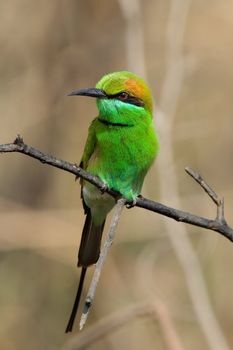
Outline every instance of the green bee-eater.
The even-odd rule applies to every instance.
[[[144,179],[158,152],[159,146],[157,135],[154,128],[152,117],[152,98],[150,90],[143,80],[134,74],[126,71],[122,71],[105,75],[97,84],[95,88],[90,88],[73,91],[70,95],[78,95],[96,97],[99,114],[92,122],[89,128],[88,135],[80,166],[84,169],[100,178],[108,187],[117,191],[129,201],[133,201],[140,193]],[[78,257],[78,264],[82,269],[77,294],[66,332],[72,331],[73,324],[77,311],[87,267],[96,263],[99,257],[102,234],[107,214],[115,204],[115,199],[106,193],[102,194],[100,190],[86,181],[81,181],[81,194],[86,218],[82,234]]]

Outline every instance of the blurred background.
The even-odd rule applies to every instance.
[[[232,153],[233,105],[232,101],[233,81],[233,3],[228,0],[217,1],[159,0],[114,0],[110,1],[52,0],[48,1],[12,0],[0,2],[0,113],[1,117],[0,144],[13,141],[17,133],[23,136],[25,142],[43,151],[74,163],[79,163],[85,142],[88,125],[97,113],[94,99],[65,97],[65,94],[76,88],[93,87],[102,75],[112,71],[131,70],[147,79],[155,99],[155,122],[161,141],[161,153],[147,177],[142,194],[165,204],[211,218],[216,216],[216,208],[204,192],[183,170],[188,165],[199,171],[218,194],[225,197],[225,215],[229,224],[233,225]],[[72,175],[44,165],[24,155],[13,153],[0,156],[0,315],[1,319],[0,336],[1,349],[7,350],[77,349],[81,348],[82,340],[87,349],[197,349],[213,349],[220,350],[233,348],[233,306],[232,302],[233,286],[232,274],[233,246],[229,241],[214,232],[182,224],[138,208],[124,211],[118,230],[117,237],[111,250],[99,284],[93,308],[84,331],[78,335],[78,317],[73,334],[64,333],[76,291],[79,272],[76,267],[77,249],[84,220],[79,184]],[[118,327],[101,333],[98,322],[102,320],[104,327],[123,316]],[[99,338],[85,344],[95,332]],[[89,270],[86,292],[93,270]],[[151,305],[152,313],[144,306],[145,302]],[[141,317],[135,317],[142,308]]]

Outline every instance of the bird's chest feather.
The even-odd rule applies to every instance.
[[[122,172],[127,173],[133,172],[140,167],[144,152],[139,137],[133,133],[133,127],[113,127],[106,131],[97,134],[97,140],[96,149],[93,155],[93,160],[98,166],[100,171],[111,173],[115,175],[123,175]]]
[[[141,130],[133,127],[114,127],[114,126],[97,133],[96,138],[96,147],[89,161],[87,170],[99,176],[109,187],[113,188],[128,197],[132,197],[136,195],[140,192],[144,177],[154,158],[154,146],[145,130]],[[133,195],[127,192],[133,192]]]

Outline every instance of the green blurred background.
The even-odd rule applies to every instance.
[[[0,2],[0,112],[1,118],[0,143],[12,142],[17,133],[23,136],[25,142],[60,158],[79,163],[86,138],[88,125],[97,112],[94,99],[65,97],[74,88],[93,87],[104,73],[132,68],[130,53],[135,57],[135,73],[142,73],[142,64],[137,61],[142,52],[129,52],[129,24],[120,1],[68,0],[33,1],[27,0],[13,0]],[[74,334],[66,335],[64,331],[75,294],[78,276],[76,265],[77,249],[84,219],[79,185],[70,174],[51,168],[21,154],[2,154],[0,158],[0,306],[1,313],[0,348],[6,350],[41,349],[61,349]],[[196,1],[189,4],[181,50],[185,64],[172,133],[172,148],[182,209],[208,217],[215,217],[215,208],[208,198],[184,172],[184,166],[190,165],[199,171],[225,200],[226,219],[233,226],[232,154],[233,108],[233,3],[228,0]],[[210,349],[193,309],[182,268],[171,245],[161,216],[137,208],[125,211],[99,285],[95,301],[86,329],[101,319],[125,308],[155,297],[166,306],[184,349]],[[216,233],[187,225],[187,231],[200,262],[212,306],[229,347],[233,349],[233,307],[232,303],[233,285],[232,275],[233,247],[231,243]],[[128,8],[141,14],[135,17],[135,35],[140,31],[140,42],[143,46],[144,71],[159,109],[167,61],[167,30],[170,8],[175,1],[159,0],[130,1]],[[110,332],[89,347],[91,349],[167,349],[157,322],[146,317],[129,321],[116,331]],[[172,195],[161,198],[156,164],[147,177],[144,194],[153,199],[175,207]],[[183,224],[174,223],[174,236]],[[158,120],[158,132],[162,134],[163,122]],[[166,140],[161,139],[161,158]],[[136,3],[140,8],[133,8]]]

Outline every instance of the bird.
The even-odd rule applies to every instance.
[[[88,130],[88,135],[80,165],[85,170],[101,179],[105,186],[116,191],[129,202],[133,203],[141,191],[144,178],[159,152],[159,142],[157,133],[154,126],[152,108],[152,97],[150,89],[142,78],[135,74],[127,71],[119,71],[104,75],[99,81],[94,88],[77,89],[67,95],[72,96],[86,96],[95,98],[99,114],[91,123]],[[82,268],[76,296],[71,314],[66,329],[66,333],[72,331],[80,300],[87,268],[97,262],[100,254],[101,240],[107,215],[116,204],[116,200],[109,194],[100,190],[88,182],[81,179],[81,195],[84,211],[86,217],[82,233],[78,256],[78,267]]]

